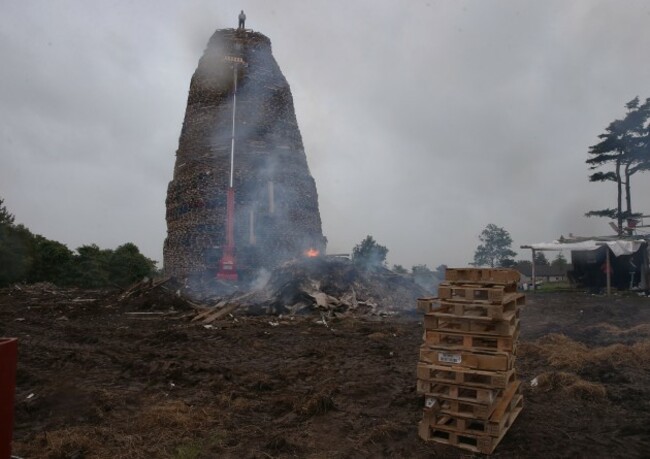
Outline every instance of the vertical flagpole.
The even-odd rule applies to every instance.
[[[236,130],[236,125],[235,118],[236,114],[236,110],[237,82],[237,64],[233,62],[234,78],[233,106],[232,115],[232,126],[231,149],[230,168],[229,187],[233,188],[234,164],[235,134]]]
[[[233,74],[234,86],[233,97],[232,120],[231,150],[230,161],[229,185],[227,190],[226,221],[226,243],[220,263],[219,270],[217,274],[218,279],[235,281],[239,280],[236,267],[234,232],[234,208],[235,204],[234,195],[234,160],[236,129],[236,114],[237,92],[237,66],[241,59],[237,60],[230,61],[233,62]]]

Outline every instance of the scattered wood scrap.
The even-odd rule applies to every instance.
[[[201,321],[204,324],[208,324],[225,317],[233,312],[241,306],[239,303],[229,303],[220,309],[204,317]]]
[[[157,281],[153,279],[146,278],[130,287],[122,294],[120,298],[122,300],[134,296],[138,296],[143,294],[158,287],[160,287],[172,280],[172,277],[166,277]]]
[[[131,312],[127,312],[123,313],[126,315],[135,316],[163,316],[177,314],[177,312],[173,311],[132,311]]]

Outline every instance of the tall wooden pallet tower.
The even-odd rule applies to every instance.
[[[518,271],[506,269],[447,269],[444,282],[439,285],[437,298],[418,299],[418,309],[424,312],[424,343],[421,347],[417,373],[417,390],[425,396],[424,416],[419,426],[419,435],[423,440],[447,444],[475,452],[487,454],[492,453],[521,411],[523,404],[522,388],[514,367],[519,329],[519,307],[525,303],[525,295],[517,293]]]

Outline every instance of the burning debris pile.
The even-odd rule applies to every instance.
[[[381,266],[371,270],[358,266],[349,259],[307,254],[315,252],[306,251],[305,256],[285,262],[272,271],[260,270],[256,279],[251,282],[221,282],[213,278],[205,279],[167,277],[156,281],[148,279],[134,285],[118,297],[118,304],[130,311],[194,311],[188,315],[207,323],[226,317],[230,314],[247,315],[282,315],[324,314],[328,317],[415,314],[415,300],[430,293],[415,283],[412,277],[395,273]]]
[[[242,310],[252,314],[291,314],[312,313],[316,311],[324,312],[331,316],[352,315],[375,315],[415,313],[413,305],[417,298],[428,293],[408,278],[381,267],[374,270],[365,270],[358,267],[349,259],[328,257],[315,257],[296,259],[286,262],[275,269],[266,283],[258,289],[242,295],[232,295],[227,302],[241,304]]]
[[[214,273],[222,256],[226,237],[227,193],[230,188],[230,166],[233,157],[232,187],[234,191],[234,241],[239,271],[253,271],[263,267],[271,268],[284,261],[297,256],[310,247],[324,251],[325,241],[322,232],[315,182],[310,173],[295,114],[290,88],[272,54],[270,40],[262,34],[245,30],[224,29],[216,31],[210,40],[191,81],[185,117],[180,138],[173,178],[168,187],[166,215],[168,234],[164,247],[164,265],[167,276],[185,277],[208,272]]]

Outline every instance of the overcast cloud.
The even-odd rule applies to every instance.
[[[170,182],[191,76],[214,29],[235,26],[239,9],[247,11],[247,26],[270,37],[275,57],[291,86],[309,164],[318,188],[321,214],[330,252],[347,252],[369,233],[389,248],[389,263],[465,266],[472,258],[479,232],[490,222],[508,229],[516,244],[554,240],[562,234],[599,235],[611,233],[605,220],[582,217],[587,210],[616,206],[614,185],[588,183],[587,151],[611,120],[624,115],[624,104],[635,96],[650,97],[650,3],[643,1],[372,1],[103,1],[3,0],[0,11],[0,195],[19,221],[35,232],[73,247],[91,243],[110,248],[132,240],[148,256],[162,261],[162,245],[166,234],[165,209],[166,186]],[[633,197],[635,210],[650,212],[650,174],[634,176]]]

